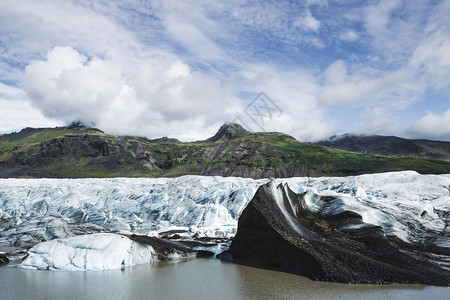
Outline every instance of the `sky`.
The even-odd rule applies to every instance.
[[[77,120],[111,134],[144,136],[151,138],[167,136],[186,141],[206,138],[213,135],[224,122],[238,122],[251,131],[277,131],[289,134],[301,141],[316,141],[342,133],[395,135],[410,138],[424,138],[450,141],[450,0],[436,1],[412,0],[364,1],[344,0],[266,1],[160,1],[126,0],[118,1],[54,0],[0,0],[0,134],[17,131],[25,127],[49,127],[66,125]]]

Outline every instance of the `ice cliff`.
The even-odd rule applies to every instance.
[[[250,179],[194,176],[184,176],[178,178],[134,179],[0,179],[0,250],[2,245],[31,246],[41,241],[68,237],[88,233],[123,230],[128,232],[145,233],[152,232],[152,234],[173,229],[185,230],[187,235],[230,237],[234,235],[239,215],[253,196],[257,188],[264,180],[257,181]]]

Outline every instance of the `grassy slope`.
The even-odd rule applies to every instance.
[[[445,161],[425,159],[414,157],[392,156],[368,155],[352,152],[328,148],[311,144],[302,143],[287,135],[276,133],[262,133],[255,137],[251,136],[243,137],[244,140],[249,139],[260,142],[262,144],[267,143],[284,150],[289,156],[288,163],[298,165],[304,164],[312,167],[311,173],[320,166],[325,173],[334,174],[339,173],[343,174],[357,172],[357,173],[394,171],[407,170],[415,170],[421,173],[450,173],[450,163]]]
[[[46,171],[65,177],[158,177],[165,176],[170,177],[191,174],[201,174],[203,169],[207,166],[212,166],[216,168],[233,168],[237,166],[242,166],[274,170],[279,167],[292,166],[305,169],[304,174],[311,176],[331,176],[405,170],[415,170],[421,173],[450,173],[450,162],[411,157],[367,155],[328,148],[311,144],[302,143],[285,134],[277,133],[261,133],[253,134],[227,142],[219,141],[211,144],[198,142],[184,143],[180,142],[160,143],[134,137],[117,137],[94,130],[85,130],[79,131],[58,128],[54,129],[34,130],[0,136],[0,166],[20,157],[19,163],[36,168],[42,168]],[[51,164],[36,166],[32,164],[35,158],[34,148],[42,142],[76,134],[96,136],[111,143],[124,142],[131,151],[135,151],[137,142],[143,145],[158,161],[159,167],[151,170],[137,163],[130,157],[124,156],[121,163],[111,168],[104,164],[89,164],[93,156],[86,156],[68,159],[64,157],[54,158]],[[206,156],[204,151],[227,144],[229,150],[220,152],[211,159]],[[245,155],[239,154],[238,147],[243,147],[247,150]]]

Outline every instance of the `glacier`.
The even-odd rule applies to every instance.
[[[126,266],[153,262],[157,260],[156,252],[151,246],[138,243],[125,236],[111,233],[98,233],[96,234],[84,235],[63,239],[56,239],[40,243],[35,246],[28,251],[28,257],[21,263],[20,267],[26,269],[63,270],[75,271],[82,270],[103,270],[116,269]]]
[[[353,211],[361,215],[364,222],[382,227],[386,235],[392,235],[406,242],[450,248],[450,174],[438,175],[421,175],[414,171],[394,172],[344,177],[332,177],[310,178],[305,181],[292,178],[282,180],[298,193],[308,192],[308,205],[311,210],[321,210],[326,214],[336,214],[346,210]],[[335,201],[325,201],[327,196],[337,197]]]
[[[318,196],[310,192],[296,193],[286,183],[277,185],[272,181],[260,187],[239,218],[238,230],[228,249],[218,256],[222,260],[297,274],[311,279],[347,283],[414,283],[450,286],[450,252],[448,248],[434,246],[426,240],[422,243],[406,243],[393,236],[388,236],[381,227],[364,222],[362,216],[353,210],[341,210],[343,205],[339,195]],[[356,198],[366,198],[359,187],[355,192]]]
[[[229,238],[233,236],[236,230],[238,217],[246,205],[250,201],[259,185],[265,181],[248,179],[193,176],[184,176],[179,178],[135,179],[122,178],[110,179],[0,179],[0,246],[32,246],[38,242],[59,238],[64,238],[86,233],[93,233],[107,231],[119,231],[156,234],[172,230],[184,231],[189,235]]]
[[[450,192],[450,175],[422,175],[412,171],[397,172],[341,177],[266,179],[257,180],[246,178],[195,176],[185,176],[174,178],[55,179],[0,179],[0,251],[7,252],[19,249],[27,249],[41,242],[70,238],[86,234],[109,233],[138,234],[183,239],[216,238],[231,239],[236,233],[238,219],[243,210],[253,197],[259,186],[273,180],[275,184],[286,183],[294,191],[301,194],[306,193],[306,203],[311,211],[323,211],[331,215],[348,209],[361,215],[364,222],[381,226],[386,234],[395,236],[404,241],[450,248],[449,220]],[[330,195],[334,200],[328,202]]]

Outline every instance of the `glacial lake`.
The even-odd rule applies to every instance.
[[[418,285],[402,285],[398,284],[384,285],[358,285],[317,282],[298,276],[279,272],[264,270],[223,262],[213,259],[194,259],[180,262],[168,262],[140,265],[119,270],[78,272],[25,270],[16,268],[11,265],[0,267],[0,299],[119,299],[123,300],[128,299],[406,299],[410,300],[417,299],[450,299],[450,287],[438,287]]]

